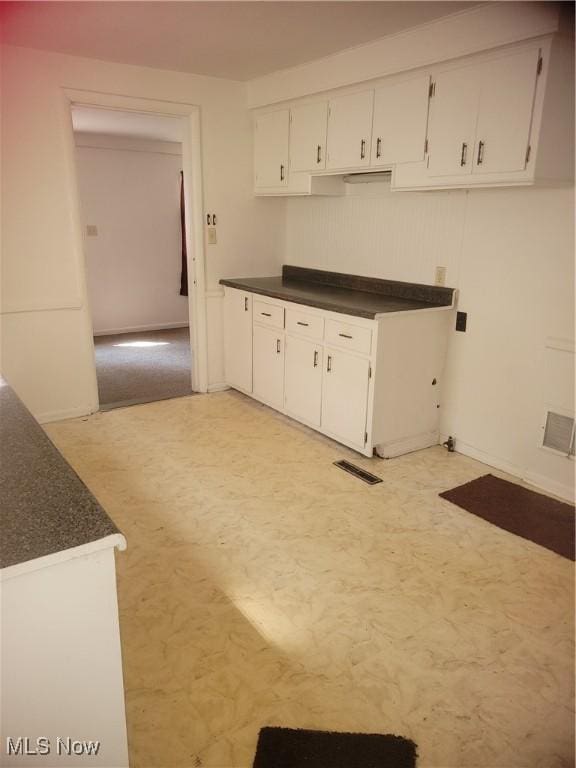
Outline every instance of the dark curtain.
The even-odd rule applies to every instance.
[[[184,181],[183,170],[180,173],[180,208],[181,230],[181,270],[180,295],[184,296],[188,296],[188,284],[187,261],[186,231],[185,226],[185,213],[184,190]]]

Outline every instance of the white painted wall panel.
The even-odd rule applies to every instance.
[[[447,285],[456,286],[458,279],[458,269],[466,205],[466,191],[398,194],[390,192],[389,183],[378,183],[347,185],[347,195],[340,198],[293,198],[287,202],[286,263],[302,266],[314,265],[318,268],[414,282],[433,283],[435,265],[447,266]]]
[[[252,131],[243,84],[225,80],[93,60],[21,48],[1,46],[2,132],[2,312],[3,372],[37,417],[49,413],[51,418],[90,412],[97,403],[84,278],[81,232],[76,210],[73,140],[69,107],[62,88],[198,105],[201,110],[204,209],[218,215],[218,244],[206,248],[207,290],[217,289],[219,277],[278,273],[281,256],[283,221],[283,202],[254,199],[252,191]],[[211,371],[221,381],[223,342],[218,312],[213,327],[209,327]]]
[[[574,487],[574,462],[540,449],[542,417],[548,401],[573,411],[574,378],[568,372],[573,361],[572,353],[545,349],[547,338],[574,339],[574,257],[573,188],[520,188],[424,193],[390,193],[386,184],[351,185],[345,198],[291,199],[287,207],[285,263],[406,281],[433,283],[435,265],[447,266],[447,285],[459,288],[458,308],[468,313],[468,332],[451,331],[447,366],[443,388],[442,433],[455,435],[460,449],[519,474],[559,494],[570,497]]]
[[[77,147],[76,153],[83,226],[94,225],[98,227],[98,236],[85,237],[84,243],[88,277],[88,289],[93,326],[96,333],[129,331],[141,328],[161,328],[188,322],[188,299],[179,295],[181,264],[180,185],[181,156],[151,152],[83,147]]]

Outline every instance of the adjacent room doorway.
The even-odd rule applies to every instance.
[[[84,249],[87,297],[92,319],[94,358],[100,410],[193,394],[193,381],[198,381],[194,343],[195,334],[190,332],[194,297],[189,285],[188,252],[187,213],[183,149],[187,136],[188,121],[183,117],[73,104],[71,108],[74,133],[76,171]]]

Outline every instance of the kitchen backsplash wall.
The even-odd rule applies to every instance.
[[[434,283],[436,266],[446,266],[446,285],[458,287],[458,273],[467,205],[467,192],[462,190],[441,192],[392,193],[388,182],[349,184],[344,197],[291,198],[287,200],[287,219],[284,263],[316,268],[419,283]]]
[[[444,380],[441,431],[455,436],[458,450],[518,475],[561,496],[570,497],[574,486],[574,461],[541,448],[543,419],[548,408],[573,414],[574,360],[574,196],[572,187],[538,187],[416,193],[391,193],[387,184],[349,185],[345,198],[293,198],[287,200],[284,263],[414,282],[433,283],[436,265],[447,267],[446,284],[459,289],[458,308],[468,313],[467,333],[451,332]]]

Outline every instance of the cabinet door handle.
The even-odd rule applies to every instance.
[[[260,314],[267,317],[271,317],[271,313],[263,312],[260,313]]]
[[[361,145],[360,158],[362,159],[366,158],[365,157],[366,142],[363,138],[361,141]]]
[[[309,323],[300,321],[297,321],[297,323],[298,325],[308,327],[309,325]]]
[[[276,349],[277,354],[280,354],[281,350],[281,340],[277,338]]]
[[[245,297],[244,300],[244,311],[248,311],[248,297]]]
[[[318,352],[316,349],[314,352],[313,365],[313,366],[315,369],[318,365]]]
[[[327,372],[331,372],[332,368],[332,356],[330,355],[328,355],[327,360]]]
[[[343,333],[339,333],[339,336],[347,339],[351,339],[354,338],[350,335]]]
[[[479,141],[478,147],[477,164],[477,165],[481,165],[483,163],[484,151],[484,146],[485,146],[483,141]]]
[[[321,163],[321,145],[317,145],[317,156],[316,160],[318,164]]]
[[[461,155],[460,165],[465,167],[467,160],[467,150],[468,146],[467,143],[463,142],[462,144]]]
[[[284,165],[281,164],[280,167],[280,180],[283,181],[285,177],[285,169]]]
[[[376,147],[376,158],[380,158],[381,154],[381,138],[379,137],[377,138]]]

